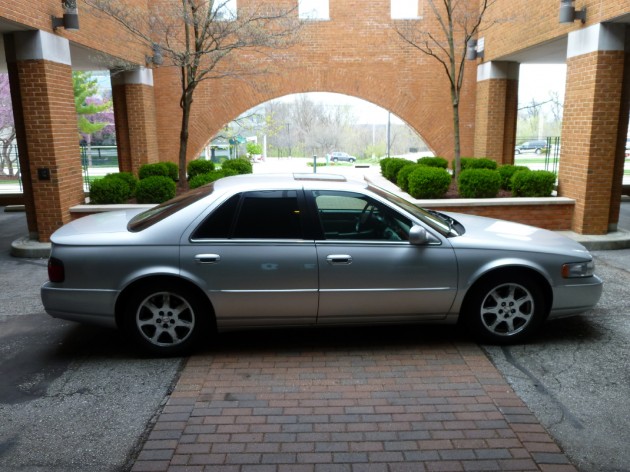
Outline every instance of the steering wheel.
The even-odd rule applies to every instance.
[[[364,231],[366,223],[371,220],[371,219],[376,207],[374,205],[368,204],[364,208],[359,216],[356,224],[355,229],[358,232]]]

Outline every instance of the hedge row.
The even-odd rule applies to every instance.
[[[491,198],[496,197],[500,189],[511,191],[514,196],[525,197],[543,197],[551,195],[555,184],[556,177],[553,172],[543,171],[532,171],[528,168],[523,166],[508,165],[498,166],[495,161],[485,158],[461,158],[461,165],[462,170],[458,178],[458,188],[460,195],[464,198]],[[452,181],[451,175],[448,171],[448,161],[440,157],[428,158],[424,157],[415,162],[400,158],[385,158],[380,161],[382,175],[415,198],[427,199],[432,198],[442,198],[448,190]]]

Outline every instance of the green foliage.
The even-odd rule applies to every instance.
[[[162,163],[165,164],[168,170],[168,175],[173,181],[177,182],[179,179],[179,169],[178,165],[173,162],[170,161],[166,161]]]
[[[89,98],[99,94],[98,84],[97,80],[93,78],[91,72],[80,71],[76,71],[72,73],[75,107],[78,117],[78,125],[80,133],[91,134],[101,130],[110,123],[92,121],[88,120],[85,116],[93,115],[109,109],[113,103],[109,101],[99,104],[93,102],[89,103]]]
[[[390,158],[387,163],[385,169],[384,177],[393,183],[397,183],[397,174],[404,166],[409,165],[413,165],[414,163],[408,160],[401,158]]]
[[[131,194],[131,191],[128,184],[121,178],[102,178],[92,182],[90,188],[90,204],[119,204],[127,202]]]
[[[250,142],[248,142],[246,146],[247,153],[251,155],[261,155],[262,153],[262,146],[256,143]]]
[[[408,182],[409,176],[417,167],[423,164],[413,164],[405,166],[401,169],[400,169],[397,175],[397,180],[396,182],[399,188],[407,193],[409,190],[409,184]]]
[[[381,174],[382,174],[384,178],[386,176],[386,172],[387,164],[394,158],[389,157],[387,158],[380,159],[379,164],[381,170]]]
[[[194,189],[215,181],[226,176],[222,170],[212,170],[212,171],[205,173],[194,175],[189,181],[189,188]]]
[[[207,160],[195,160],[189,162],[187,166],[187,172],[189,181],[198,175],[209,173],[215,170],[215,166],[214,162]]]
[[[413,170],[408,177],[408,192],[412,197],[417,198],[431,199],[444,197],[453,179],[446,169],[439,168],[420,165],[415,165]]]
[[[249,160],[245,159],[238,158],[238,159],[227,160],[223,162],[221,168],[224,170],[231,169],[236,171],[240,174],[249,174],[253,173],[253,167]]]
[[[512,165],[507,165],[499,166],[498,170],[501,177],[501,188],[507,190],[512,190],[511,181],[513,176],[516,172],[523,171],[529,171],[529,168],[525,166],[520,166]]]
[[[553,172],[541,170],[536,171],[524,172],[517,172],[513,175],[511,183],[512,187],[512,191],[515,196],[522,197],[548,197],[552,194],[556,180],[556,176]]]
[[[448,162],[445,158],[439,157],[422,157],[417,160],[417,163],[423,165],[432,167],[436,167],[446,169],[448,168]]]
[[[159,176],[170,177],[170,172],[168,167],[165,162],[158,162],[160,163],[145,164],[140,167],[138,172],[140,181],[141,180],[154,176]]]
[[[497,162],[493,160],[486,158],[469,158],[463,157],[460,159],[461,165],[461,170],[474,169],[487,169],[496,170],[498,166]],[[453,161],[452,165],[455,166],[455,161]]]
[[[501,177],[498,171],[489,169],[480,168],[464,169],[460,174],[458,181],[458,187],[460,195],[464,198],[493,198],[497,196],[501,185]]]
[[[139,180],[130,172],[120,172],[118,173],[111,173],[106,175],[103,179],[120,179],[127,183],[129,187],[130,192],[128,198],[132,198],[135,194],[136,187]]]
[[[176,184],[170,177],[161,175],[155,175],[140,179],[136,188],[136,198],[138,203],[161,203],[175,197],[176,193]]]

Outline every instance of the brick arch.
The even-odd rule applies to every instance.
[[[275,98],[296,93],[317,92],[331,92],[345,94],[371,102],[395,114],[417,132],[437,155],[452,158],[454,150],[452,109],[448,82],[441,64],[417,51],[406,48],[390,27],[388,2],[362,3],[362,14],[359,18],[352,10],[352,5],[345,2],[331,2],[331,21],[317,22],[308,25],[301,45],[286,51],[278,51],[279,62],[274,63],[275,72],[264,76],[257,76],[249,82],[232,79],[210,80],[200,85],[195,93],[189,137],[189,160],[198,154],[205,143],[227,123],[253,107]],[[177,160],[181,111],[177,97],[180,89],[176,70],[166,67],[155,69],[154,74],[160,159]],[[476,69],[474,62],[468,62],[460,108],[462,155],[473,155],[475,111]]]

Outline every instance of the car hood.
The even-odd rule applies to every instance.
[[[497,249],[517,251],[552,253],[589,259],[590,255],[585,247],[573,240],[556,232],[522,224],[501,220],[464,214],[443,212],[465,226],[465,234],[448,239],[454,247],[461,248],[488,249]]]
[[[100,240],[100,236],[108,235],[109,241],[113,234],[118,233],[123,237],[131,234],[127,229],[127,225],[130,219],[145,209],[131,209],[98,213],[79,218],[63,226],[53,233],[51,237],[51,242],[55,244],[89,244],[94,243]]]

